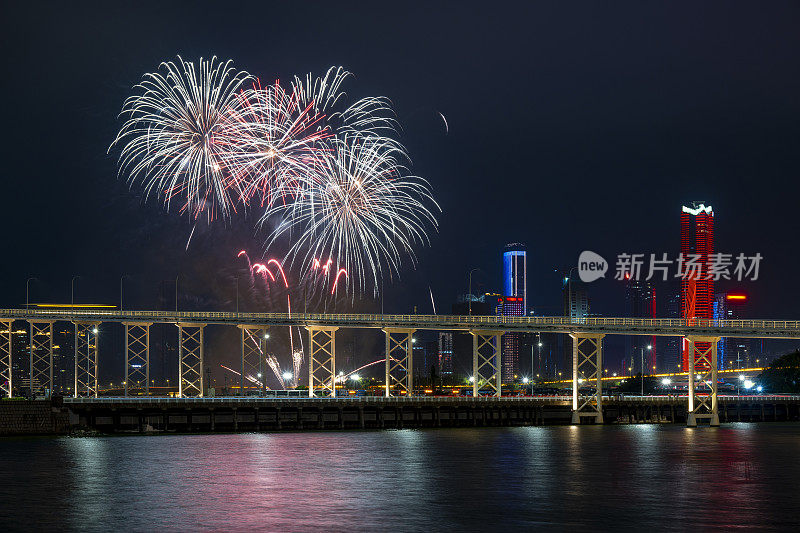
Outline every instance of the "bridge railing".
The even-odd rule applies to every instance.
[[[258,322],[321,323],[364,325],[440,325],[444,327],[495,326],[499,329],[513,325],[525,326],[529,328],[562,327],[566,329],[587,327],[604,328],[633,328],[656,329],[683,328],[718,329],[765,331],[800,331],[800,320],[729,320],[662,318],[623,318],[519,317],[497,316],[360,314],[274,313],[246,313],[207,311],[127,311],[62,307],[49,309],[0,309],[0,318],[27,319],[61,319],[126,320],[193,321],[214,321],[235,323]]]
[[[364,396],[353,397],[347,396],[334,398],[282,397],[224,397],[178,398],[151,396],[153,397],[126,397],[70,398],[64,398],[64,403],[79,404],[152,403],[182,405],[196,403],[222,404],[227,403],[253,403],[283,401],[295,403],[312,402],[327,402],[332,403],[341,402],[372,403],[463,403],[468,402],[481,403],[502,401],[503,402],[572,402],[572,396],[506,396],[499,398],[488,396],[468,397],[458,396],[436,397],[423,396],[405,397]],[[800,401],[800,395],[722,395],[718,396],[720,401],[750,401],[759,403],[775,401]],[[687,395],[631,396],[603,395],[603,401],[631,401],[649,403],[657,403],[667,401],[684,401]]]

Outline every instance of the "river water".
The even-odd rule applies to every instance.
[[[557,530],[675,530],[749,527],[796,530],[800,521],[800,424],[731,424],[718,428],[689,429],[676,425],[588,426],[191,435],[123,436],[96,438],[20,438],[0,440],[0,528],[7,530],[177,531],[198,530],[345,531],[487,531],[541,528]]]

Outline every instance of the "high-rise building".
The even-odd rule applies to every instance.
[[[585,284],[578,279],[574,279],[571,275],[563,279],[562,288],[564,307],[564,315],[574,320],[588,318],[590,308],[588,295]]]
[[[453,332],[440,332],[439,337],[438,352],[440,373],[443,375],[448,375],[453,373]]]
[[[657,318],[656,303],[656,290],[651,282],[626,275],[625,290],[626,316],[637,318]],[[631,360],[631,367],[636,368],[640,367],[644,359],[644,369],[640,369],[646,374],[657,368],[657,351],[659,347],[656,342],[657,336],[632,335],[627,337],[626,346],[626,357]]]
[[[722,337],[718,343],[718,369],[748,368],[753,366],[751,340],[739,338]],[[742,319],[746,308],[747,295],[739,292],[724,292],[715,294],[713,306],[713,319],[718,320],[731,320]]]
[[[503,256],[503,295],[502,314],[506,316],[525,316],[527,311],[527,257],[525,245],[518,243],[514,243],[506,246]],[[503,381],[512,381],[518,372],[521,343],[521,333],[507,333],[502,338],[502,364],[501,377]]]
[[[514,243],[506,246],[503,256],[503,296],[508,297],[517,297],[522,299],[523,317],[527,308],[527,258],[526,247],[520,243]]]
[[[691,207],[683,206],[681,214],[681,253],[684,261],[681,293],[683,319],[713,319],[714,282],[707,274],[707,267],[709,263],[709,256],[714,253],[714,215],[712,207],[696,201]],[[682,367],[685,372],[689,370],[689,343],[684,340],[682,350]],[[709,343],[697,343],[696,349],[701,352],[708,350]],[[695,269],[691,267],[692,263],[699,267]]]

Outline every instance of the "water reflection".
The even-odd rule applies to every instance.
[[[631,426],[492,428],[133,437],[82,439],[11,439],[0,442],[0,468],[7,482],[0,484],[0,518],[13,529],[150,530],[334,529],[425,531],[454,527],[465,532],[540,526],[676,530],[739,527],[788,527],[796,521],[792,510],[800,496],[796,481],[800,473],[796,457],[800,447],[800,424],[728,424],[721,428],[686,429],[679,426],[635,425]]]

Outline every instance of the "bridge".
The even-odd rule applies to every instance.
[[[149,329],[154,323],[173,324],[178,328],[178,397],[202,397],[204,392],[204,351],[203,328],[211,324],[235,327],[241,331],[241,385],[243,390],[246,372],[257,367],[263,352],[261,342],[270,327],[285,326],[302,327],[308,331],[308,360],[309,398],[336,397],[336,331],[345,328],[381,329],[386,336],[384,395],[409,397],[414,395],[412,336],[416,330],[461,331],[471,333],[473,340],[473,398],[488,387],[494,397],[502,398],[500,338],[507,332],[535,333],[544,332],[567,334],[573,339],[572,422],[578,423],[587,418],[603,423],[602,343],[606,335],[678,336],[686,338],[691,351],[689,375],[695,375],[697,380],[689,379],[687,425],[694,426],[703,418],[713,425],[719,425],[717,343],[723,337],[800,339],[800,321],[676,319],[539,317],[356,314],[274,313],[131,311],[62,306],[42,309],[0,309],[0,321],[8,333],[0,337],[0,386],[4,394],[11,395],[12,323],[25,320],[29,328],[29,380],[39,393],[50,393],[53,382],[53,324],[59,320],[74,323],[75,397],[97,397],[97,371],[99,363],[96,337],[99,325],[110,322],[122,323],[125,330],[125,396],[129,394],[129,384],[139,377],[145,384],[145,394],[149,394],[150,342]],[[595,389],[589,393],[579,387],[579,379]]]

